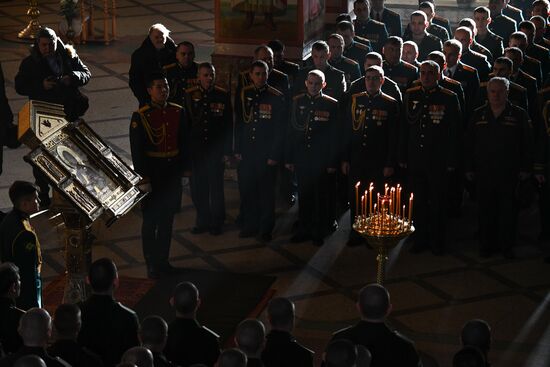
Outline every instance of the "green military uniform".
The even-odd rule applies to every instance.
[[[449,19],[436,15],[435,15],[432,20],[432,23],[440,26],[446,29],[448,34],[449,34],[450,37],[453,34],[451,28]]]
[[[523,87],[511,81],[510,80],[508,99],[509,102],[514,105],[520,107],[526,111],[529,111],[529,102],[527,96],[527,90]],[[482,106],[487,103],[487,86],[488,82],[481,82],[480,85],[480,90],[477,101],[474,108],[478,108]]]
[[[509,4],[507,4],[502,11],[502,13],[512,19],[516,22],[516,25],[519,25],[524,19],[523,15],[521,10]]]
[[[355,80],[361,77],[361,73],[359,65],[357,62],[349,58],[343,56],[337,60],[333,59],[329,60],[329,64],[335,68],[344,72],[346,79],[346,84],[349,85]]]
[[[335,99],[340,100],[343,95],[347,90],[348,86],[346,80],[344,72],[335,68],[328,64],[324,71],[322,70],[325,75],[326,86],[323,90],[323,93]],[[293,94],[294,96],[301,94],[306,93],[305,81],[309,72],[317,69],[313,66],[310,66],[303,69],[301,69],[296,78]]]
[[[354,21],[354,26],[355,32],[358,36],[363,37],[371,41],[372,47],[374,51],[381,53],[382,48],[385,43],[388,36],[388,32],[384,23],[376,21],[372,19],[368,19],[367,21],[360,21],[356,19]]]
[[[290,100],[291,94],[289,76],[286,74],[276,69],[270,69],[267,82],[271,87],[276,89],[281,92],[284,96],[287,102]],[[238,80],[237,87],[235,93],[236,97],[240,95],[241,91],[244,87],[252,85],[252,81],[250,78],[250,70],[246,70],[241,72],[240,72]]]
[[[14,208],[4,219],[0,225],[0,258],[2,262],[12,262],[20,268],[21,287],[20,295],[16,300],[16,304],[18,308],[25,310],[35,307],[42,307],[42,298],[41,270],[42,264],[41,247],[34,229],[30,223],[28,215]]]
[[[364,73],[364,67],[366,56],[373,49],[368,45],[366,45],[357,41],[353,40],[349,45],[344,47],[343,56],[344,56],[357,62],[359,66],[362,76]]]
[[[541,67],[543,80],[548,77],[548,73],[550,72],[550,53],[548,48],[541,46],[537,44],[533,43],[528,46],[525,52],[526,55],[531,57],[537,60],[541,63]]]
[[[238,168],[239,189],[241,196],[242,236],[249,236],[257,234],[267,239],[271,235],[275,219],[275,182],[277,167],[267,165],[268,159],[281,163],[283,156],[283,143],[287,114],[285,104],[285,99],[282,93],[267,84],[259,89],[252,85],[244,87],[235,102],[236,117],[235,134],[235,153],[243,156]]]
[[[459,61],[456,66],[454,73],[449,77],[461,83],[462,87],[464,91],[465,99],[465,107],[464,112],[466,116],[474,109],[475,102],[477,98],[479,91],[479,86],[480,82],[478,74],[476,69],[469,66]]]
[[[395,65],[391,65],[385,60],[383,64],[384,75],[396,82],[400,89],[402,93],[406,91],[418,77],[418,69],[414,66],[408,63],[401,60],[400,62]]]
[[[482,37],[478,35],[475,36],[475,40],[490,51],[494,59],[495,59],[503,55],[504,51],[503,38],[497,35],[488,28],[486,36]]]
[[[456,94],[437,85],[429,91],[420,86],[409,89],[405,94],[405,103],[404,121],[401,128],[400,161],[406,164],[408,169],[410,190],[414,193],[415,209],[413,216],[416,228],[415,239],[415,250],[419,251],[431,248],[435,254],[444,253],[446,224],[448,168],[455,169],[459,163],[459,152],[461,144],[462,131],[460,127],[461,119],[461,112]]]
[[[403,100],[401,92],[396,82],[385,76],[384,77],[384,81],[381,87],[381,91],[385,94],[393,98],[401,104],[402,100]],[[366,86],[365,83],[365,77],[361,77],[352,83],[347,94],[349,96],[347,99],[349,102],[351,95],[365,91]]]
[[[421,62],[427,60],[428,55],[433,51],[442,51],[443,46],[441,40],[437,37],[427,32],[426,32],[420,43],[421,44],[417,44],[419,52],[418,59]],[[404,36],[403,41],[413,41],[412,33],[408,36]]]
[[[163,69],[170,88],[170,92],[169,101],[173,102],[180,105],[184,104],[183,97],[186,89],[198,84],[197,76],[198,78],[198,64],[194,61],[191,66],[187,68],[183,68],[179,63],[174,63],[164,66]]]
[[[286,162],[294,165],[298,183],[299,205],[299,235],[311,238],[319,244],[328,233],[330,218],[329,207],[327,198],[335,195],[330,189],[328,168],[338,169],[339,165],[338,150],[338,133],[341,128],[337,100],[322,93],[315,96],[307,94],[299,94],[293,98],[289,125],[287,129],[288,133],[286,152]]]
[[[463,63],[472,67],[477,70],[480,82],[486,81],[488,80],[488,76],[491,71],[491,64],[487,61],[487,57],[483,55],[472,50],[463,50],[460,60]]]
[[[209,229],[215,233],[219,233],[225,217],[223,181],[224,164],[222,156],[231,154],[232,148],[233,112],[229,93],[222,88],[215,86],[207,90],[198,85],[187,89],[185,93],[185,102],[186,110],[190,124],[190,152],[193,175],[191,177],[191,192],[193,202],[197,211],[196,226],[197,230],[205,230]]]
[[[182,106],[169,102],[163,106],[150,102],[139,110],[133,113],[130,126],[130,144],[132,159],[135,171],[143,177],[144,181],[151,183],[151,192],[142,202],[143,217],[142,230],[143,253],[150,275],[161,272],[169,268],[168,262],[174,216],[180,207],[182,194],[181,177],[185,171],[190,171],[188,124]]]
[[[384,6],[381,16],[374,11],[374,9],[370,9],[370,18],[383,23],[385,25],[388,32],[389,36],[395,36],[402,37],[402,27],[400,14],[385,7]]]
[[[484,46],[479,43],[474,39],[470,47],[471,50],[476,52],[486,57],[488,62],[490,66],[493,65],[494,59],[492,53]]]
[[[530,172],[533,164],[533,136],[531,122],[526,111],[507,102],[505,110],[496,118],[488,104],[475,110],[470,120],[466,142],[467,172],[475,172],[479,210],[480,254],[488,257],[494,250],[499,249],[509,256],[516,240],[517,214],[516,191],[519,184],[519,172]]]

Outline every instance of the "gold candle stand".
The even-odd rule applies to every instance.
[[[38,0],[29,0],[29,5],[26,14],[31,18],[27,26],[17,34],[19,39],[29,39],[34,40],[41,26],[38,20],[40,13],[38,6]]]

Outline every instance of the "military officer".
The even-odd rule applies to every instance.
[[[40,202],[36,186],[29,182],[23,181],[16,181],[10,186],[9,195],[14,209],[8,213],[0,225],[0,261],[5,262],[11,262],[18,266],[21,283],[20,293],[16,300],[17,307],[24,310],[42,306],[42,300],[41,271],[42,263],[41,248],[35,231],[30,222],[30,216],[38,211]]]
[[[228,160],[231,152],[233,121],[233,115],[229,93],[222,88],[215,85],[215,67],[210,63],[203,63],[199,65],[198,74],[199,85],[187,89],[185,93],[185,105],[190,125],[190,150],[192,166],[191,188],[192,198],[197,211],[196,226],[190,231],[195,234],[202,233],[208,231],[215,236],[221,234],[225,213],[223,183],[224,162]]]
[[[465,98],[463,89],[460,82],[450,78],[441,73],[441,77],[438,82],[440,86],[453,92],[456,94],[459,101],[461,111],[464,111],[465,105]],[[428,59],[436,62],[440,66],[440,70],[445,70],[446,66],[446,61],[445,56],[442,52],[438,51],[434,51],[428,55]],[[411,86],[419,86],[422,84],[418,78]]]
[[[510,75],[510,80],[526,88],[527,92],[527,96],[529,101],[538,102],[537,95],[537,80],[533,77],[521,69],[523,62],[523,53],[519,48],[515,47],[510,47],[505,49],[504,56],[512,60],[513,64],[513,69],[511,77]]]
[[[414,11],[410,17],[410,22],[411,32],[409,37],[405,36],[403,41],[412,41],[416,43],[419,51],[418,60],[422,61],[426,60],[428,54],[433,51],[442,51],[442,43],[440,39],[427,32],[426,30],[429,25],[426,14],[422,11]]]
[[[338,165],[338,158],[337,154],[339,125],[338,101],[331,97],[325,95],[322,91],[325,85],[324,74],[318,70],[309,71],[305,82],[306,93],[295,96],[292,103],[290,119],[290,124],[287,129],[288,133],[285,166],[292,171],[296,171],[298,184],[299,206],[299,228],[296,234],[291,238],[291,242],[301,242],[311,239],[315,245],[322,245],[324,237],[328,234],[327,229],[330,223],[330,218],[327,197],[334,194],[329,192],[329,184],[328,175],[334,175]]]
[[[432,2],[428,1],[424,1],[419,4],[419,10],[423,11],[426,14],[429,25],[426,31],[431,34],[439,38],[443,42],[449,39],[451,34],[450,34],[445,27],[438,24],[434,22],[435,14],[435,6]]]
[[[361,181],[360,192],[367,190],[370,182],[374,182],[377,187],[383,187],[384,179],[390,179],[394,172],[396,157],[398,122],[400,118],[400,105],[397,100],[382,92],[381,87],[384,82],[384,71],[380,66],[374,65],[367,68],[363,81],[362,90],[352,94],[350,103],[347,107],[344,117],[345,124],[343,142],[343,150],[341,167],[342,173],[348,177],[350,208],[350,214],[351,224],[355,220],[356,210],[353,199],[356,182]],[[363,243],[355,231],[351,231],[348,245],[352,246]]]
[[[460,61],[462,46],[458,40],[453,39],[446,42],[443,50],[446,60],[446,67],[443,73],[446,76],[460,82],[464,91],[465,99],[465,115],[468,115],[472,111],[479,92],[479,88],[480,80],[476,69],[470,66],[464,64]]]
[[[522,32],[515,32],[510,36],[509,47],[517,47],[522,51],[523,55],[523,61],[520,68],[528,74],[534,77],[537,81],[537,89],[541,88],[543,84],[543,80],[542,65],[540,61],[534,58],[527,55],[526,50],[527,52],[528,43],[527,36]]]
[[[372,47],[369,45],[360,42],[356,40],[356,38],[353,24],[348,21],[342,21],[336,24],[336,32],[343,37],[344,41],[344,48],[343,55],[355,61],[359,64],[361,75],[363,75],[364,71],[364,64],[365,58],[368,53],[372,51]]]
[[[398,37],[392,36],[387,39],[387,40],[383,48],[383,52],[384,58],[383,67],[385,75],[386,76],[396,82],[403,94],[411,85],[413,81],[417,79],[418,75],[418,69],[414,66],[404,61],[401,57],[403,45],[402,39]]]
[[[401,18],[399,13],[393,11],[385,7],[385,0],[370,0],[371,7],[370,14],[370,18],[382,23],[386,26],[389,36],[393,36],[402,37],[402,29]]]
[[[353,4],[356,17],[354,21],[355,30],[356,34],[371,41],[373,50],[377,52],[380,52],[388,36],[388,32],[384,23],[370,19],[370,3],[366,0],[355,0]]]
[[[401,140],[400,164],[408,169],[410,190],[414,193],[415,205],[414,219],[416,224],[416,232],[414,238],[414,245],[411,251],[415,253],[430,249],[436,256],[445,253],[445,244],[447,188],[447,179],[448,173],[454,171],[458,163],[459,150],[462,133],[460,128],[461,112],[456,94],[438,85],[440,71],[439,66],[436,62],[428,60],[421,64],[420,73],[421,86],[415,87],[408,90],[405,95],[405,117],[401,129]]]
[[[286,59],[284,54],[285,50],[285,45],[279,40],[272,40],[266,45],[271,48],[273,52],[273,58],[274,63],[273,68],[280,71],[288,76],[291,88],[292,88],[294,79],[300,68],[299,65]]]
[[[191,172],[188,139],[188,125],[182,107],[171,102],[167,102],[169,94],[169,87],[166,78],[161,74],[152,74],[147,90],[152,101],[132,114],[130,129],[130,145],[133,163],[135,171],[143,177],[142,184],[143,190],[149,191],[149,195],[142,202],[143,217],[142,232],[143,251],[148,271],[148,276],[153,279],[158,278],[162,275],[176,272],[175,268],[170,265],[168,261],[174,216],[180,207],[182,193],[181,176],[190,176]]]
[[[472,32],[473,37],[470,47],[471,50],[476,52],[486,57],[490,66],[495,61],[492,54],[487,48],[476,41],[475,36],[477,34],[477,30],[475,21],[471,18],[462,18],[458,24],[458,27],[465,27],[469,28]]]
[[[544,47],[535,43],[534,41],[536,30],[534,23],[530,21],[524,21],[519,24],[519,30],[525,34],[527,38],[527,46],[524,52],[528,56],[533,58],[541,62],[541,66],[543,78],[543,82],[547,78],[550,71],[550,53],[548,47]]]
[[[471,66],[477,70],[480,81],[488,81],[488,75],[491,70],[491,64],[487,61],[487,57],[475,51],[471,50],[471,45],[473,41],[473,33],[470,28],[464,27],[460,27],[455,30],[454,39],[458,40],[462,44],[461,55],[460,61],[465,64]]]
[[[491,53],[494,59],[495,59],[503,55],[504,50],[502,37],[498,36],[487,27],[492,21],[490,15],[490,11],[487,7],[481,6],[475,9],[473,15],[476,26],[476,31],[475,40],[480,44],[488,49]]]
[[[491,17],[492,21],[489,25],[489,29],[497,35],[502,37],[504,45],[507,45],[511,34],[517,30],[517,25],[515,21],[511,18],[502,13],[505,6],[505,0],[489,0],[488,8],[490,9]]]
[[[487,84],[488,103],[475,111],[470,120],[466,142],[467,172],[468,179],[475,180],[477,188],[477,197],[479,208],[480,245],[479,249],[481,257],[489,257],[497,249],[502,251],[506,258],[514,257],[513,248],[516,240],[517,216],[516,190],[520,181],[528,178],[533,164],[533,136],[530,118],[524,110],[509,103],[507,99],[509,82],[506,78],[494,77]]]
[[[268,66],[264,61],[256,60],[251,65],[250,77],[253,83],[243,88],[240,94],[236,99],[235,158],[239,161],[238,174],[242,206],[242,229],[239,236],[244,238],[259,235],[259,240],[266,242],[271,240],[275,213],[275,181],[277,166],[283,157],[283,145],[286,117],[285,100],[283,94],[269,85],[267,81],[269,70]]]
[[[361,77],[361,73],[359,65],[357,62],[344,56],[343,55],[344,44],[344,40],[342,36],[338,34],[331,34],[327,40],[330,50],[329,64],[335,68],[344,72],[346,79],[346,84],[350,86],[351,82]]]
[[[420,66],[420,62],[418,60],[419,51],[418,50],[418,46],[415,42],[411,41],[404,41],[403,43],[402,56],[403,60],[416,67],[417,67],[418,70]]]
[[[304,93],[306,88],[305,83],[309,71],[316,69],[322,71],[325,76],[326,87],[324,88],[323,93],[335,99],[339,100],[347,90],[347,85],[344,72],[337,69],[331,66],[328,61],[330,57],[330,50],[328,44],[324,41],[316,41],[312,46],[312,57],[313,65],[302,69],[298,74],[294,87],[293,96]]]
[[[515,21],[517,26],[523,21],[524,21],[524,18],[521,10],[511,5],[510,4],[510,0],[504,0],[505,4],[505,5],[502,11],[503,14],[509,17]]]
[[[198,64],[194,61],[195,57],[194,45],[190,42],[184,41],[178,44],[175,55],[178,62],[167,65],[163,67],[167,79],[169,83],[170,91],[169,101],[173,102],[180,105],[184,105],[183,97],[185,90],[197,84]]]

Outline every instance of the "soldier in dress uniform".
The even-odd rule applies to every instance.
[[[356,209],[353,202],[356,182],[361,181],[360,192],[366,190],[371,182],[374,182],[376,187],[383,187],[384,181],[390,179],[394,173],[398,135],[397,131],[400,118],[400,104],[397,100],[382,92],[381,87],[384,82],[384,70],[379,66],[371,66],[366,69],[366,74],[363,80],[362,89],[352,94],[344,116],[345,121],[341,169],[343,174],[348,176],[348,189],[350,205],[350,214],[351,224],[355,221]],[[348,245],[353,246],[363,243],[360,236],[351,229]]]
[[[523,61],[520,68],[528,74],[534,77],[537,81],[537,89],[541,88],[543,84],[543,78],[541,62],[534,58],[527,55],[526,52],[528,45],[527,36],[522,32],[515,32],[510,36],[509,47],[517,47],[522,51],[523,55]]]
[[[483,55],[472,50],[470,47],[473,41],[473,34],[470,28],[464,27],[460,27],[455,30],[454,39],[458,40],[462,45],[460,61],[465,64],[470,66],[474,68],[478,71],[478,75],[481,81],[488,81],[488,75],[491,70],[491,64],[487,61],[487,57]]]
[[[363,75],[364,71],[364,66],[365,58],[368,53],[372,51],[371,47],[356,40],[353,23],[346,21],[342,21],[336,24],[336,32],[343,37],[345,43],[344,48],[343,55],[355,61],[359,64],[361,75]]]
[[[265,62],[269,68],[269,75],[267,81],[271,87],[276,89],[283,94],[287,102],[290,100],[290,84],[288,75],[274,68],[274,55],[272,49],[265,45],[259,45],[254,52],[254,60],[260,60]],[[252,84],[251,75],[250,77],[251,68],[240,73],[236,90],[234,95],[239,96],[243,88]]]
[[[242,229],[239,236],[244,238],[259,235],[259,239],[266,242],[271,240],[275,217],[275,182],[277,167],[283,157],[283,145],[286,115],[285,99],[282,93],[268,84],[269,66],[263,61],[257,60],[252,63],[250,73],[252,84],[244,87],[236,98],[235,104],[236,114],[235,139],[235,158],[239,161],[238,174],[241,198]]]
[[[419,51],[418,50],[418,46],[415,42],[411,41],[404,41],[403,43],[402,56],[403,60],[414,66],[418,69],[420,67],[420,63],[418,60]]]
[[[465,111],[465,98],[464,91],[462,87],[461,83],[444,75],[444,73],[441,73],[441,77],[438,82],[440,86],[453,92],[456,94],[459,101],[461,111]],[[438,51],[434,51],[428,55],[428,59],[436,62],[439,66],[441,71],[446,69],[446,61],[445,56],[442,52]],[[419,79],[411,85],[415,87],[422,85]]]
[[[401,92],[397,83],[392,80],[384,75],[383,77],[384,81],[382,85],[382,92],[390,96],[395,99],[401,104],[402,100],[402,96]],[[365,70],[371,66],[376,66],[383,67],[383,59],[381,55],[375,52],[370,52],[367,56],[365,63]],[[349,97],[354,94],[360,92],[364,91],[365,80],[364,76],[354,82],[351,85],[347,94],[347,102],[349,102]]]
[[[371,7],[370,14],[370,18],[382,23],[386,26],[389,36],[393,36],[402,37],[402,29],[401,18],[399,13],[393,11],[385,7],[385,0],[374,0],[370,1]]]
[[[359,65],[357,62],[344,56],[343,55],[344,44],[344,40],[342,36],[338,34],[332,34],[328,37],[327,41],[330,51],[330,57],[328,61],[330,65],[339,70],[345,73],[346,80],[346,84],[349,85],[355,80],[361,77],[361,73]]]
[[[490,9],[490,15],[492,20],[489,25],[489,29],[497,35],[503,38],[503,45],[507,45],[509,40],[510,35],[517,30],[517,25],[515,21],[511,18],[503,14],[503,10],[505,6],[505,0],[489,0],[488,8]]]
[[[550,49],[550,40],[544,36],[544,32],[546,28],[546,21],[543,17],[539,16],[533,16],[530,20],[535,26],[535,32],[534,43],[535,43],[543,47],[548,48]]]
[[[384,23],[374,20],[370,18],[370,5],[368,0],[355,0],[353,4],[356,17],[354,21],[355,30],[356,34],[367,39],[372,43],[373,51],[380,52],[388,36],[388,32]]]
[[[550,38],[550,1],[546,0],[536,0],[532,3],[533,5],[532,16],[539,16],[543,17],[546,21],[546,27],[544,33],[544,37],[549,38]]]
[[[164,352],[167,358],[176,365],[181,366],[191,366],[197,364],[202,364],[208,367],[214,367],[220,353],[219,335],[197,321],[197,312],[201,305],[201,300],[199,291],[193,283],[185,281],[180,283],[176,286],[170,299],[170,304],[175,310],[175,318],[169,323],[167,340]]]
[[[517,220],[517,211],[516,194],[520,180],[527,179],[532,169],[533,161],[533,136],[530,118],[524,110],[509,103],[507,99],[509,82],[506,78],[494,77],[489,82],[487,87],[488,103],[482,107],[476,109],[470,120],[466,142],[467,176],[469,180],[475,180],[477,188],[477,197],[479,208],[480,256],[489,257],[497,249],[502,251],[505,257],[510,258],[514,257],[513,248],[516,240]]]
[[[517,26],[524,20],[524,18],[521,10],[511,5],[510,4],[510,0],[504,0],[505,4],[505,5],[502,11],[503,14],[509,17],[515,21]]]
[[[421,64],[420,73],[421,86],[409,89],[405,95],[405,117],[401,129],[401,143],[400,164],[408,169],[410,190],[418,201],[414,214],[416,229],[412,251],[416,253],[430,249],[436,256],[445,253],[445,244],[447,189],[447,180],[449,172],[454,171],[459,161],[459,149],[461,145],[462,129],[460,125],[461,119],[461,112],[456,94],[438,85],[440,74],[439,65],[433,61],[426,61]]]
[[[435,15],[435,6],[432,2],[428,1],[424,1],[419,4],[419,10],[423,11],[426,14],[429,25],[426,31],[431,34],[439,38],[443,43],[450,38],[450,34],[445,27],[433,22]]]
[[[492,54],[486,47],[480,44],[476,41],[475,36],[477,32],[476,24],[474,20],[470,18],[462,18],[458,24],[458,27],[466,27],[471,30],[473,35],[472,42],[470,45],[470,50],[474,51],[486,57],[490,67],[494,61]]]
[[[537,80],[533,77],[521,69],[523,61],[523,52],[519,48],[515,47],[507,47],[504,53],[505,57],[509,58],[513,63],[513,70],[511,75],[510,80],[526,88],[527,92],[527,96],[529,101],[538,102],[537,95]]]
[[[410,17],[410,24],[411,32],[409,37],[404,36],[404,41],[414,41],[418,46],[419,53],[418,60],[422,61],[426,60],[428,54],[433,51],[442,51],[442,43],[440,39],[427,32],[426,30],[429,25],[426,14],[422,11],[414,11]]]
[[[498,36],[487,27],[492,21],[490,15],[490,11],[487,7],[481,6],[474,9],[474,19],[476,26],[477,31],[475,36],[475,40],[480,44],[488,49],[491,53],[494,59],[495,59],[503,55],[504,50],[502,37]]]
[[[534,41],[536,30],[534,23],[530,21],[524,21],[519,24],[519,31],[523,32],[526,36],[528,45],[524,52],[526,55],[536,59],[536,60],[540,61],[541,65],[543,80],[544,82],[548,77],[549,72],[550,74],[550,52],[548,48],[537,44]]]
[[[327,198],[334,194],[328,191],[331,186],[329,176],[334,176],[338,165],[337,153],[338,149],[339,120],[338,101],[331,97],[325,95],[322,91],[326,83],[323,72],[317,70],[312,70],[308,74],[305,84],[307,92],[303,94],[298,94],[293,98],[287,139],[285,166],[291,171],[296,171],[298,184],[299,206],[299,228],[297,232],[289,241],[296,243],[311,239],[315,245],[321,245],[325,236],[331,219]]]
[[[190,231],[195,234],[203,233],[207,231],[214,235],[221,234],[225,213],[223,183],[224,162],[228,160],[232,150],[233,115],[230,94],[222,88],[215,85],[215,67],[210,63],[201,63],[198,69],[198,77],[199,85],[186,89],[184,97],[186,110],[190,124],[190,150],[192,166],[191,189],[192,199],[197,211],[196,226]]]
[[[438,25],[446,29],[448,34],[451,35],[452,33],[449,19],[446,18],[441,16],[436,13],[435,14],[432,20],[433,23]],[[426,1],[432,3],[434,6],[434,11],[435,13],[435,8],[436,4],[435,4],[434,0],[419,0],[419,6],[422,2]]]
[[[530,105],[528,99],[527,89],[511,81],[509,83],[509,88],[508,99],[511,104],[518,106],[529,112],[530,111],[529,107]],[[513,67],[513,61],[506,57],[500,57],[494,62],[493,71],[490,75],[491,78],[495,76],[505,78],[509,80],[512,75]],[[476,108],[483,106],[487,101],[487,82],[482,82],[480,85],[480,92],[475,107]],[[533,118],[532,114],[531,118]]]
[[[404,61],[401,57],[403,45],[402,39],[391,35],[386,42],[383,48],[383,52],[384,58],[383,67],[385,75],[397,83],[402,93],[404,93],[411,86],[412,82],[418,78],[418,69],[414,66]]]
[[[460,82],[464,91],[465,99],[465,107],[464,114],[467,115],[472,111],[479,91],[480,80],[476,69],[470,66],[464,64],[460,61],[462,45],[458,40],[452,39],[445,43],[443,52],[444,52],[446,60],[446,67],[443,73],[446,76]]]
[[[169,87],[166,78],[161,74],[153,74],[148,84],[148,91],[151,101],[132,115],[130,127],[130,145],[134,170],[143,177],[141,185],[149,194],[142,202],[143,217],[142,230],[143,251],[150,278],[158,278],[163,274],[175,273],[175,269],[168,262],[174,216],[180,207],[182,192],[181,180],[182,176],[190,176],[191,171],[188,138],[188,126],[183,108],[171,102],[167,102],[169,94]]]
[[[270,332],[266,336],[266,343],[261,358],[266,367],[313,367],[313,358],[314,352],[300,344],[292,334],[295,324],[295,307],[293,302],[286,298],[280,297],[271,300],[267,308],[267,315],[271,328]]]
[[[299,65],[286,59],[285,58],[285,45],[279,40],[273,40],[268,42],[267,46],[271,48],[273,52],[273,59],[274,63],[273,68],[280,71],[288,76],[290,84],[290,88],[292,89],[294,79],[300,68]]]
[[[179,43],[176,50],[176,56],[177,62],[164,66],[163,69],[169,84],[170,92],[169,101],[173,102],[180,105],[184,104],[183,96],[186,89],[198,84],[197,76],[198,74],[198,63],[194,62],[195,54],[194,45],[190,42],[184,41]]]
[[[305,84],[309,71],[317,69],[323,72],[325,76],[326,87],[324,88],[323,93],[335,99],[340,100],[342,96],[347,90],[348,85],[347,85],[344,72],[337,69],[331,66],[328,61],[330,57],[330,50],[328,44],[323,41],[316,41],[312,46],[311,57],[314,64],[302,69],[298,74],[294,87],[293,95],[295,96],[299,94],[305,93],[306,89]]]
[[[40,244],[36,233],[30,222],[30,216],[39,210],[38,188],[30,182],[22,181],[16,181],[9,187],[9,196],[13,206],[12,211],[8,213],[0,225],[0,262],[11,262],[18,266],[21,283],[21,290],[16,302],[17,307],[24,310],[42,306],[42,295],[41,274],[42,260]]]

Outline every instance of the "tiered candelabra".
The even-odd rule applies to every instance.
[[[414,226],[412,225],[413,195],[414,194],[410,193],[408,209],[402,198],[402,188],[399,184],[395,187],[385,185],[383,194],[377,193],[374,199],[375,189],[373,183],[370,183],[369,188],[360,196],[359,188],[361,184],[358,181],[355,186],[356,214],[353,225],[353,229],[366,239],[368,243],[378,251],[377,260],[377,283],[383,284],[385,278],[386,264],[388,260],[388,251],[396,246],[403,239],[404,239],[414,232]]]

